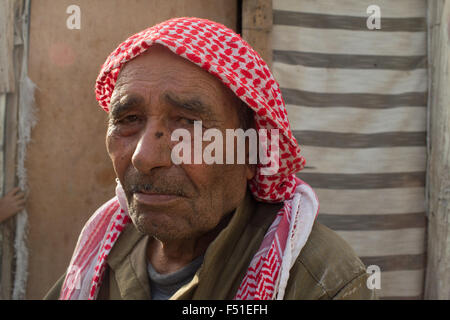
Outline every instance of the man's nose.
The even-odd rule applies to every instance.
[[[146,174],[150,173],[152,169],[160,167],[170,167],[172,164],[170,154],[170,144],[168,139],[169,135],[168,131],[163,124],[161,120],[156,120],[152,121],[148,121],[140,137],[133,154],[132,161],[133,166],[139,171]]]

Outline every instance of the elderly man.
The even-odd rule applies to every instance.
[[[68,269],[47,295],[48,299],[350,299],[371,299],[374,293],[366,287],[367,275],[364,266],[349,246],[333,232],[314,220],[318,212],[318,201],[312,189],[294,175],[306,164],[291,132],[284,104],[278,85],[264,62],[236,33],[218,23],[196,18],[177,18],[162,23],[130,37],[111,54],[103,66],[96,83],[96,95],[100,105],[110,116],[105,142],[117,176],[116,196],[97,210],[82,230]],[[231,129],[271,130],[264,140],[259,160],[270,151],[275,152],[276,171],[267,173],[267,163],[210,161],[174,163],[174,150],[178,142],[172,134],[181,129],[194,135],[199,123],[203,130],[216,129],[216,133],[225,133]],[[192,153],[205,151],[207,144],[203,141],[193,143]],[[236,158],[238,144],[232,149],[224,149],[223,158]],[[247,160],[255,154],[246,144],[245,149]],[[183,149],[185,159],[191,149]]]

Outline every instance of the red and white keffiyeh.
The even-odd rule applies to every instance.
[[[208,20],[195,18],[176,18],[164,22],[133,35],[120,45],[107,59],[102,67],[96,83],[96,97],[101,107],[108,113],[112,93],[121,67],[127,62],[143,53],[152,45],[156,43],[163,45],[173,52],[197,65],[217,77],[255,112],[255,129],[279,129],[279,171],[273,175],[262,175],[263,165],[258,165],[255,178],[250,181],[249,187],[256,200],[267,202],[277,202],[284,201],[284,205],[269,229],[257,253],[253,259],[234,299],[283,299],[285,289],[289,276],[289,271],[307,240],[319,208],[318,199],[310,186],[296,177],[295,173],[304,168],[305,160],[300,154],[300,149],[291,131],[283,99],[278,85],[266,64],[256,52],[233,31],[222,25]],[[98,209],[83,228],[69,266],[59,299],[96,299],[106,265],[106,258],[125,225],[130,222],[126,202],[122,188],[118,182],[115,197]],[[270,134],[266,144],[270,145]]]

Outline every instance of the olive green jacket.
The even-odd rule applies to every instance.
[[[257,202],[247,193],[243,202],[236,210],[228,225],[219,234],[206,251],[203,263],[191,281],[176,292],[170,299],[233,299],[252,259],[259,247],[266,232],[281,207],[281,204],[270,204]],[[368,275],[363,264],[346,242],[331,230],[316,221],[308,240],[301,252],[290,272],[290,277],[285,292],[284,299],[372,299],[376,298],[374,291],[368,289],[366,284]],[[122,233],[107,258],[107,266],[97,299],[121,300],[126,299],[150,299],[150,289],[147,269],[146,250],[148,236],[138,232],[133,224],[129,224]],[[64,278],[64,274],[49,291],[44,299],[58,299]]]

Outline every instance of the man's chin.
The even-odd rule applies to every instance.
[[[142,233],[156,238],[162,241],[181,239],[185,236],[185,233],[190,229],[187,227],[183,227],[179,216],[175,215],[167,214],[163,211],[145,210],[141,210],[144,208],[139,208],[136,211],[131,209],[130,215],[133,223],[137,230]]]

